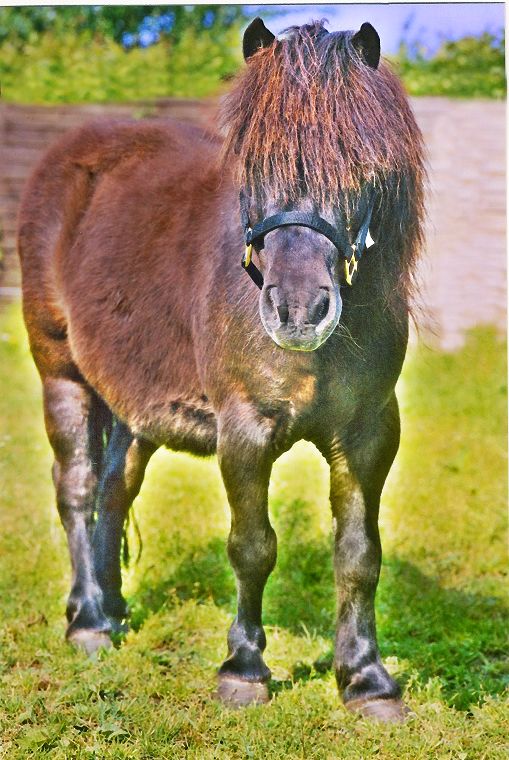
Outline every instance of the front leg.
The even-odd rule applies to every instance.
[[[273,459],[271,442],[273,422],[258,416],[254,408],[246,404],[232,405],[220,418],[218,448],[218,457],[232,515],[228,547],[228,555],[237,578],[238,612],[228,634],[228,657],[219,670],[219,696],[226,702],[238,705],[268,701],[267,683],[271,674],[262,657],[266,644],[266,639],[262,624],[262,598],[264,587],[276,561],[276,537],[268,516],[268,486]]]
[[[382,410],[369,416],[364,423],[357,421],[355,433],[342,443],[335,437],[326,454],[330,465],[331,481],[331,503],[334,521],[335,539],[334,561],[338,598],[338,612],[335,657],[336,678],[346,706],[353,711],[384,721],[402,721],[407,711],[400,697],[400,688],[385,670],[380,657],[377,642],[374,603],[381,562],[381,549],[378,526],[378,516],[381,492],[399,444],[399,415],[396,399],[394,395],[388,405]]]

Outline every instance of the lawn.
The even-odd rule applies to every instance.
[[[40,384],[30,357],[17,303],[0,309],[0,512],[2,527],[0,538],[0,758],[100,758],[264,758],[347,758],[495,760],[509,757],[507,706],[508,667],[504,657],[508,616],[506,574],[506,347],[489,328],[473,332],[461,352],[445,355],[423,347],[411,351],[400,384],[402,445],[384,494],[381,517],[384,559],[377,603],[379,637],[384,661],[405,687],[406,699],[416,716],[404,726],[373,725],[346,712],[339,701],[330,665],[334,610],[327,466],[311,445],[299,444],[276,463],[271,488],[271,511],[279,539],[279,562],[266,591],[267,661],[273,672],[271,704],[232,712],[213,700],[215,670],[225,655],[225,634],[234,609],[234,583],[224,548],[230,518],[216,462],[162,451],[153,458],[135,511],[143,540],[142,557],[125,571],[125,588],[132,610],[132,629],[121,646],[90,660],[64,643],[64,607],[70,581],[65,537],[56,513],[50,475],[51,455],[43,427]],[[137,557],[137,536],[131,525],[131,551]]]

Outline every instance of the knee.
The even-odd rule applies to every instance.
[[[363,597],[366,593],[370,596],[375,593],[378,584],[379,576],[379,564],[370,563],[358,562],[346,565],[340,563],[336,563],[336,580],[341,593],[350,596],[354,596],[359,594]]]
[[[376,588],[379,577],[381,558],[381,554],[377,546],[370,542],[360,540],[357,546],[352,546],[351,542],[339,541],[336,545],[334,562],[337,581],[345,588]]]
[[[267,577],[275,566],[277,551],[277,538],[272,526],[268,523],[260,528],[247,525],[245,530],[232,529],[228,542],[228,554],[232,565],[238,574],[253,577],[253,573],[259,576]]]

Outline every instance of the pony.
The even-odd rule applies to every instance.
[[[121,590],[120,554],[125,521],[151,455],[160,445],[205,456],[216,453],[231,510],[228,556],[237,579],[238,610],[227,637],[227,656],[219,670],[217,695],[231,706],[268,701],[270,672],[263,658],[266,640],[262,622],[262,592],[276,561],[276,536],[269,519],[267,494],[273,462],[299,439],[311,440],[329,463],[338,613],[333,667],[346,708],[382,721],[403,721],[407,711],[399,687],[383,666],[377,645],[374,602],[381,561],[378,515],[382,488],[398,448],[400,429],[395,387],[405,355],[414,290],[414,269],[422,243],[424,166],[422,139],[400,82],[380,56],[380,37],[368,22],[354,32],[328,32],[322,21],[288,29],[277,39],[257,17],[242,38],[245,64],[222,103],[220,129],[214,131],[172,121],[97,122],[67,134],[47,152],[28,182],[19,214],[19,252],[22,269],[23,310],[31,351],[42,381],[45,425],[54,454],[53,477],[59,514],[67,535],[73,580],[67,606],[67,639],[90,653],[110,642],[110,635],[124,626],[129,612]]]

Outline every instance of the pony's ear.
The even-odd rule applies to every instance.
[[[380,58],[380,39],[378,34],[372,25],[366,22],[362,24],[360,29],[352,38],[352,43],[354,47],[359,53],[366,64],[372,68],[377,69]]]
[[[256,17],[247,28],[244,34],[243,41],[243,51],[244,59],[247,61],[258,49],[270,46],[276,38],[265,26],[261,18]]]

